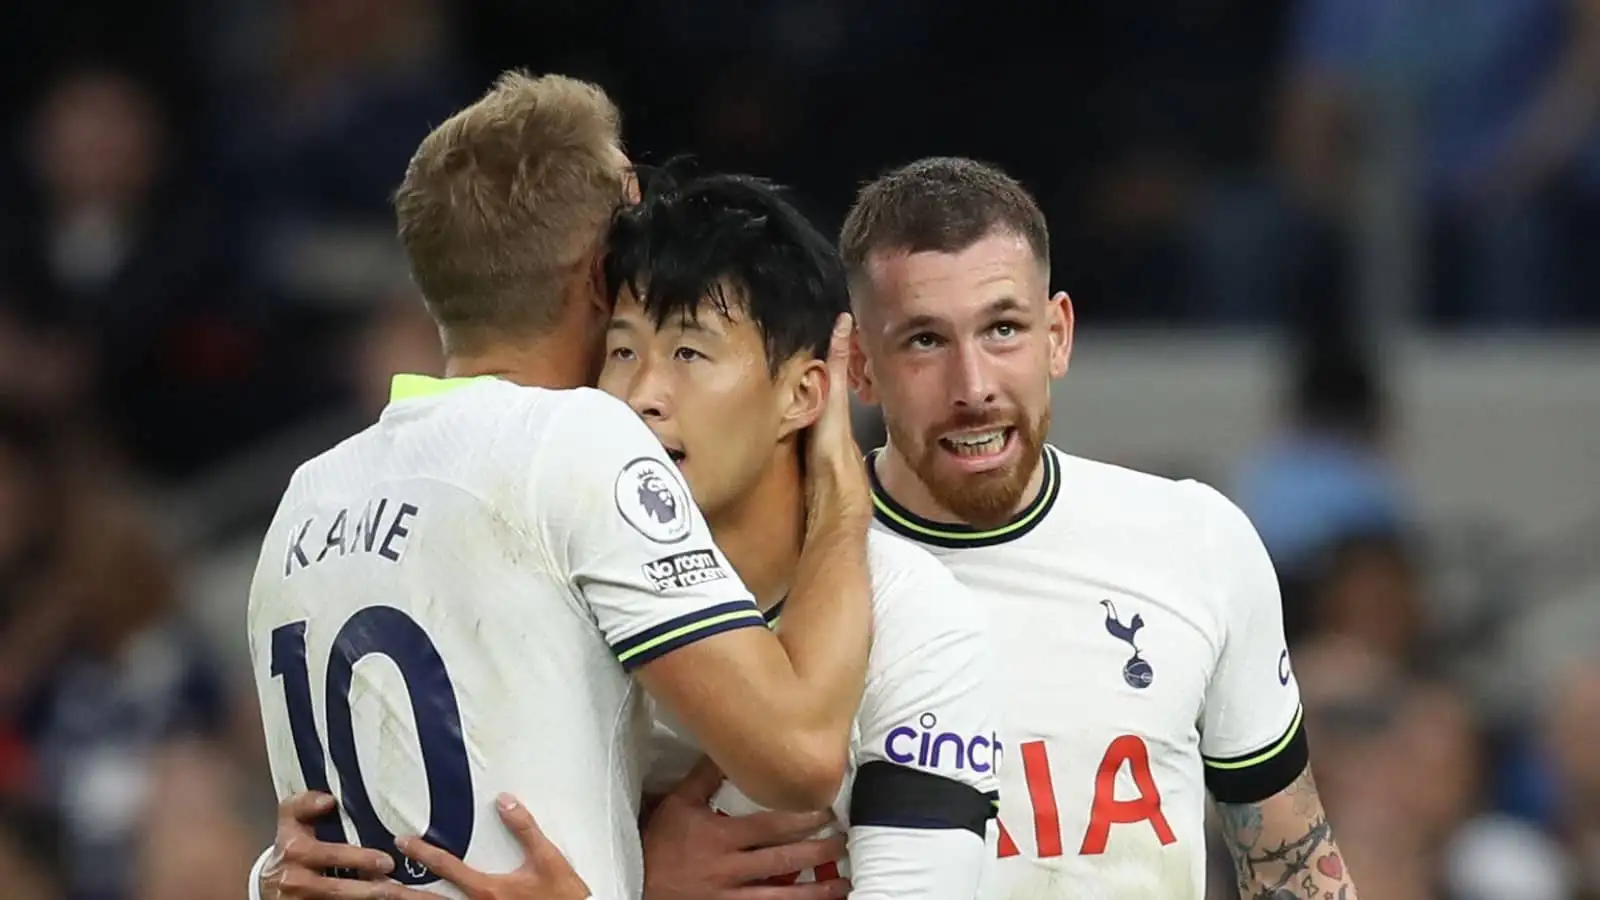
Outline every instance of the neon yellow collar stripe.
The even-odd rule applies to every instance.
[[[1043,450],[1042,461],[1044,480],[1038,493],[1030,504],[1013,519],[996,527],[981,530],[960,524],[936,522],[917,516],[897,503],[886,491],[877,477],[876,462],[881,451],[876,450],[868,455],[867,463],[875,514],[879,522],[905,537],[921,542],[951,549],[991,546],[1009,541],[1027,534],[1049,514],[1060,492],[1062,475],[1059,461],[1053,449],[1047,446]]]
[[[394,402],[438,395],[450,392],[474,383],[494,378],[488,375],[456,378],[439,378],[416,374],[401,373],[393,376],[391,383],[390,401]]]

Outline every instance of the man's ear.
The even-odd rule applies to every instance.
[[[1066,292],[1058,292],[1049,299],[1048,304],[1049,317],[1048,330],[1050,346],[1050,374],[1052,379],[1063,377],[1068,368],[1073,344],[1075,317],[1071,300]]]
[[[851,338],[849,369],[850,386],[857,399],[867,405],[874,405],[878,403],[872,365],[862,346],[862,333],[859,325],[853,332]]]
[[[778,411],[780,419],[779,438],[783,439],[813,425],[821,415],[829,388],[826,364],[820,359],[796,357],[786,364],[779,374],[781,388],[778,394],[780,407]]]

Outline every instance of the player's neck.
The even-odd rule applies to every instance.
[[[476,354],[451,356],[446,361],[445,376],[452,377],[496,376],[523,386],[560,389],[591,385],[592,363],[587,349],[579,342],[560,342],[546,339],[534,342],[524,347],[495,347]]]
[[[898,504],[917,516],[935,522],[966,525],[971,524],[936,500],[908,461],[890,440],[875,458],[875,471],[884,491]],[[1043,465],[1036,465],[1011,515],[1019,514],[1038,498],[1044,484],[1047,468]]]
[[[786,447],[776,456],[754,488],[738,502],[718,511],[708,520],[713,537],[741,579],[753,593],[763,612],[782,601],[792,585],[803,543],[805,519],[804,489],[796,455]]]

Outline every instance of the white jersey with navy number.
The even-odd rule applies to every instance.
[[[925,900],[972,900],[994,855],[998,717],[986,615],[981,605],[929,553],[906,541],[876,532],[869,534],[868,559],[873,589],[873,638],[862,705],[852,732],[852,770],[833,810],[848,840],[848,855],[838,863],[772,880],[777,885],[850,878],[854,900],[916,897]],[[663,792],[685,773],[699,753],[664,716],[657,716],[656,760],[646,780],[651,793]],[[712,798],[713,807],[732,816],[761,810],[729,781]],[[776,621],[782,604],[768,613]]]
[[[765,622],[710,536],[675,467],[637,416],[617,400],[595,390],[542,390],[491,379],[437,380],[401,375],[392,401],[374,425],[300,467],[291,481],[267,535],[251,589],[247,629],[278,796],[308,788],[330,790],[341,800],[342,814],[319,831],[323,837],[392,851],[394,834],[422,834],[481,870],[506,871],[520,865],[524,854],[497,818],[493,798],[505,791],[522,798],[600,900],[634,900],[643,888],[637,821],[645,711],[627,670],[708,635]],[[402,859],[395,877],[448,897],[456,890]]]
[[[1262,544],[1244,514],[1215,490],[1193,481],[1174,481],[1045,449],[1043,490],[1031,504],[1005,526],[980,531],[922,520],[893,501],[874,477],[878,527],[920,541],[987,607],[995,646],[1005,764],[1001,772],[999,861],[982,894],[988,900],[1023,898],[1147,898],[1201,900],[1205,887],[1204,819],[1208,792],[1222,802],[1258,802],[1290,785],[1307,764],[1298,690],[1288,663],[1277,580]]]

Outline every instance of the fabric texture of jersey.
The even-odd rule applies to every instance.
[[[918,897],[955,900],[973,897],[995,845],[994,810],[996,783],[994,750],[998,726],[986,616],[980,604],[927,552],[894,536],[872,532],[868,544],[873,590],[873,639],[862,706],[852,731],[852,768],[833,810],[848,834],[849,854],[837,865],[778,878],[780,884],[850,877],[855,898]],[[646,778],[647,791],[662,794],[686,773],[700,752],[666,715],[656,713],[655,759]],[[713,807],[733,816],[762,810],[727,781],[712,798]]]
[[[520,866],[523,852],[496,817],[494,797],[503,790],[521,797],[600,900],[634,900],[643,888],[637,824],[645,714],[627,670],[712,633],[765,624],[743,585],[714,544],[677,471],[649,431],[625,405],[599,391],[530,389],[494,379],[438,380],[400,376],[393,401],[374,424],[296,471],[266,537],[251,589],[248,630],[275,786],[280,797],[307,788],[329,787],[341,799],[342,821],[318,834],[392,851],[392,834],[421,833],[486,872]],[[456,891],[403,859],[395,877],[447,897]]]
[[[987,608],[996,656],[996,682],[1001,700],[1002,744],[999,861],[985,885],[983,897],[1156,897],[1201,900],[1205,886],[1204,821],[1208,789],[1223,801],[1254,802],[1278,792],[1299,775],[1306,761],[1298,692],[1285,646],[1278,583],[1260,540],[1242,512],[1212,488],[1190,481],[1174,481],[1045,449],[1042,492],[1009,525],[983,530],[923,520],[892,501],[873,476],[878,527],[924,543]]]

